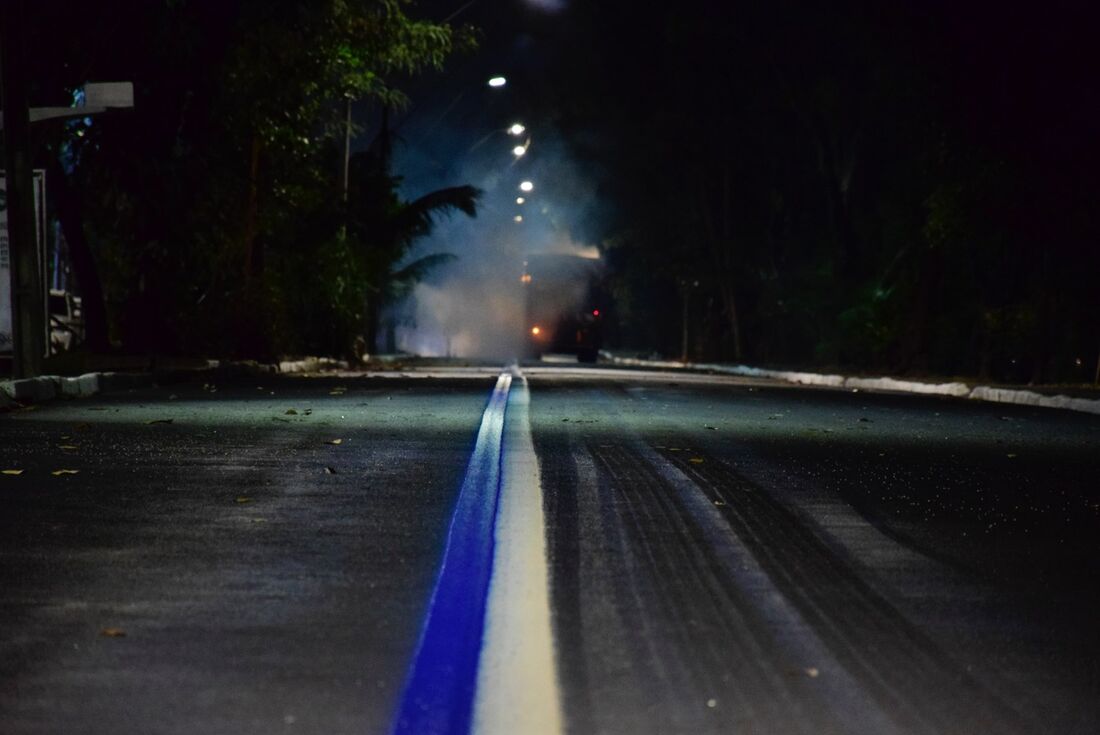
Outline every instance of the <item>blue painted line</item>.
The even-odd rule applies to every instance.
[[[487,405],[452,518],[442,564],[422,631],[417,651],[394,724],[393,732],[435,735],[464,735],[470,730],[494,548],[493,538],[500,489],[503,426],[512,376],[507,373],[501,375]]]

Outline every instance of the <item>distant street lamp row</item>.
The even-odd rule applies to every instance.
[[[512,152],[517,159],[525,155],[531,143],[530,137],[523,143],[513,147]],[[510,135],[519,137],[525,133],[526,127],[521,123],[515,122],[506,130]],[[488,86],[494,88],[502,88],[508,83],[504,76],[494,76],[487,81]],[[533,192],[534,184],[529,180],[524,180],[518,186],[519,190],[525,193]],[[517,196],[516,205],[522,205],[527,200],[522,196]],[[512,219],[517,223],[523,222],[523,215],[517,214]]]

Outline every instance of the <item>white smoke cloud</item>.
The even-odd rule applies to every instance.
[[[458,215],[440,222],[431,236],[418,243],[411,257],[437,252],[452,252],[458,259],[440,267],[401,304],[391,306],[397,349],[418,355],[500,359],[520,357],[525,340],[524,288],[521,279],[527,259],[549,253],[599,258],[597,247],[575,240],[578,224],[596,200],[594,188],[548,131],[532,131],[531,152],[520,161],[513,160],[508,135],[493,136],[470,155],[463,142],[472,136],[460,131],[441,131],[436,127],[432,139],[436,149],[450,135],[458,151],[452,155],[426,154],[412,145],[398,152],[394,168],[406,176],[403,191],[410,198],[434,188],[469,183],[484,190],[477,219]],[[535,183],[533,192],[521,193],[517,187],[526,179]],[[522,194],[526,201],[518,205],[515,198]],[[513,221],[517,214],[522,215],[522,222]]]

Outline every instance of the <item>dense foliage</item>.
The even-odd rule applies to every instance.
[[[90,80],[133,80],[136,109],[99,118],[40,126],[39,160],[52,171],[50,184],[84,298],[91,347],[103,349],[109,340],[129,351],[255,356],[289,352],[346,353],[366,325],[368,294],[388,289],[387,280],[408,248],[393,245],[402,236],[362,226],[366,211],[402,209],[392,176],[370,189],[349,180],[346,188],[369,196],[346,197],[343,146],[351,101],[358,101],[360,117],[403,104],[404,96],[394,82],[427,69],[440,69],[448,56],[473,44],[471,30],[412,19],[408,0],[226,1],[134,0],[105,7],[47,3],[29,22],[28,71],[36,103],[68,104],[63,95]]]
[[[672,5],[609,0],[576,6],[560,30],[572,42],[557,84],[559,96],[546,104],[595,176],[613,213],[590,227],[614,266],[622,345],[680,355],[686,293],[688,353],[697,358],[924,373],[979,375],[1006,380],[1091,380],[1100,344],[1100,255],[1098,95],[1088,13],[1083,3],[1058,2],[1035,9],[1012,3],[689,2]]]

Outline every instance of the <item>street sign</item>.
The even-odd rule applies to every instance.
[[[11,354],[13,349],[12,288],[11,261],[9,247],[7,199],[6,194],[6,179],[4,172],[0,171],[0,354]],[[43,312],[47,309],[47,284],[45,252],[46,215],[45,198],[45,170],[34,170],[33,175],[36,238],[39,267],[43,280],[41,292],[43,296]],[[47,343],[48,345],[48,313],[45,322],[47,326]]]

